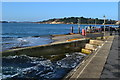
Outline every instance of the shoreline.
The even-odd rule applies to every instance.
[[[102,24],[79,24],[82,25],[104,25]],[[36,23],[39,24],[52,24],[50,23]],[[107,25],[116,25],[117,27],[117,24],[104,24]],[[77,24],[72,24],[75,25],[79,25]],[[33,23],[34,23],[34,22],[33,21]],[[69,24],[68,23],[68,25],[69,25]]]
[[[10,23],[29,23],[42,24],[52,24],[50,23],[42,23],[30,22],[7,22]],[[102,24],[79,24],[82,25],[104,25]],[[112,25],[119,26],[117,24],[104,24],[107,25]],[[72,24],[75,25],[79,25],[77,24]],[[67,25],[67,24],[66,23],[66,25]],[[69,25],[69,24],[68,23],[68,25]]]

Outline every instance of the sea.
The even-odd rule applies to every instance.
[[[18,56],[17,55],[13,56],[2,57],[2,73],[0,73],[2,76],[0,79],[6,80],[8,79],[12,80],[14,79],[19,80],[23,79],[22,80],[28,79],[29,80],[33,79],[34,80],[53,80],[53,79],[57,80],[61,79],[69,72],[77,66],[87,55],[84,55],[79,52],[76,52],[72,53],[66,53],[65,55],[66,57],[61,59],[61,60],[51,62],[50,60],[43,57],[42,56],[38,58],[39,57],[31,57],[26,55],[22,55]],[[74,33],[77,33],[78,31],[78,25],[76,24],[45,24],[29,23],[0,23],[0,25],[2,24],[2,34],[0,37],[2,38],[2,42],[1,40],[0,45],[2,45],[2,51],[10,50],[11,49],[24,47],[35,46],[47,44],[54,42],[55,41],[51,39],[51,35],[63,34],[67,34],[70,33],[72,26],[74,29]],[[85,28],[90,25],[80,25],[80,31],[84,28]],[[97,27],[100,27],[102,25],[97,25]],[[96,25],[91,25],[94,26]]]

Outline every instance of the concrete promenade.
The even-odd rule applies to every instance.
[[[113,42],[109,55],[103,70],[101,77],[102,78],[116,79],[117,80],[117,78],[120,78],[120,62],[119,64],[120,60],[120,54],[119,56],[120,50],[120,43],[119,45],[120,36],[116,35],[113,41]]]
[[[79,65],[78,66],[75,70],[74,68],[74,71],[65,78],[65,80],[89,80],[96,79],[94,80],[98,79],[96,80],[102,79],[100,80],[104,79],[103,80],[105,79],[106,80],[106,78],[108,78],[107,80],[110,80],[108,79],[112,80],[112,79],[114,80],[118,80],[119,75],[120,77],[120,72],[118,70],[120,69],[120,65],[118,63],[119,60],[118,55],[118,49],[119,47],[120,48],[119,46],[118,48],[118,37],[116,34],[115,36],[108,37],[110,38],[106,41],[105,41],[104,45],[95,52],[93,54],[89,55],[90,56],[86,59],[85,60],[84,62]],[[113,79],[114,78],[116,79]]]

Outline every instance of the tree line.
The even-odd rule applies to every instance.
[[[68,23],[77,24],[78,23],[78,19],[79,19],[79,23],[82,24],[96,24],[94,23],[99,24],[103,24],[104,23],[104,19],[92,18],[78,17],[67,17],[69,18],[64,17],[66,18],[61,18],[57,19],[57,18],[46,20],[40,22],[40,23],[49,22],[54,22],[52,21],[58,22],[62,22],[66,24]],[[115,20],[107,19],[105,20],[105,24],[114,24],[117,22]]]

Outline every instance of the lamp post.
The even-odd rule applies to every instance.
[[[106,16],[104,14],[103,18],[104,16],[104,24],[103,22],[104,26],[104,37],[105,35],[105,24]]]
[[[95,18],[95,25],[94,29],[96,29],[98,27],[96,26],[97,22]],[[94,31],[95,31],[96,30],[94,30]]]

